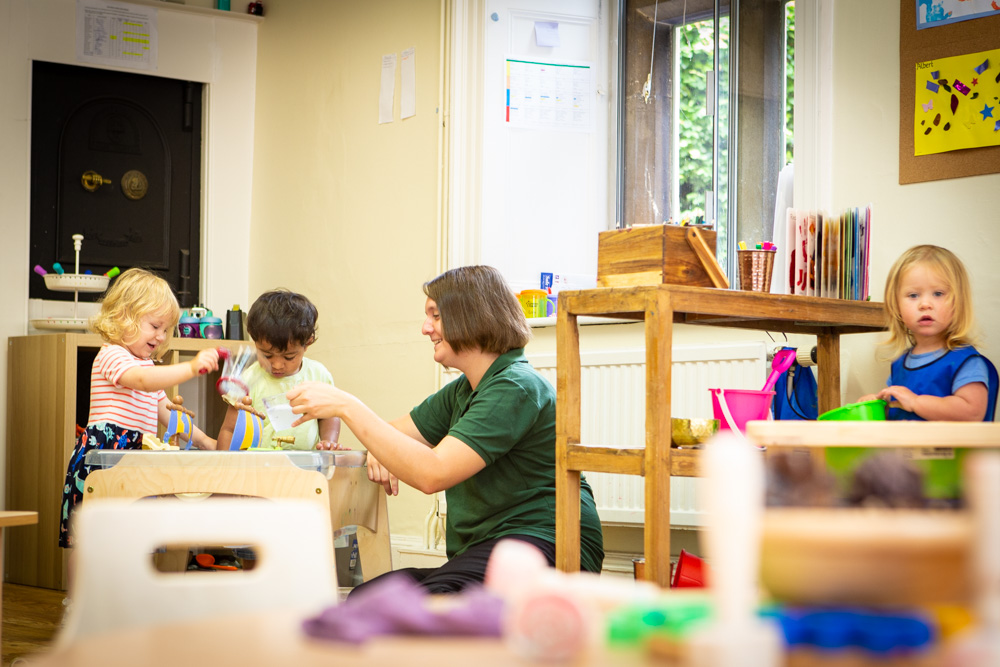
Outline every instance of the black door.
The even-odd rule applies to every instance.
[[[198,303],[202,84],[135,74],[34,61],[32,93],[30,266],[40,265],[49,272],[57,261],[67,272],[73,272],[75,257],[72,235],[84,235],[79,272],[104,273],[116,265],[122,271],[137,265],[157,272],[171,283],[183,307]],[[29,293],[31,298],[73,300],[73,293],[47,291],[41,277],[32,273]],[[80,300],[93,300],[101,295],[80,294]]]

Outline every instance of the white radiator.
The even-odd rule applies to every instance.
[[[590,444],[629,446],[644,446],[645,431],[645,349],[581,352],[581,441]],[[765,345],[762,341],[719,345],[675,346],[672,351],[671,413],[674,417],[712,418],[710,388],[761,389],[768,371]],[[644,477],[591,472],[584,474],[594,490],[600,516],[604,524],[642,524],[644,519]],[[697,487],[704,481],[697,478],[672,477],[671,482],[671,526],[691,527],[704,525],[704,515],[697,503]],[[556,354],[529,355],[529,362],[556,387]],[[455,371],[444,373],[445,383],[458,376]]]

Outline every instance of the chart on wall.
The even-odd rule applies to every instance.
[[[482,218],[479,245],[479,261],[499,268],[515,290],[540,288],[542,272],[563,276],[569,289],[592,287],[596,281],[597,234],[608,228],[609,136],[607,81],[607,33],[601,31],[608,5],[597,0],[490,0],[486,8],[485,75],[483,90]]]
[[[508,126],[538,129],[558,129],[576,131],[593,131],[596,100],[592,63],[557,62],[507,57],[505,64],[505,115]]]
[[[1000,49],[916,62],[915,100],[913,112],[914,154],[918,156],[957,150],[1000,145]]]
[[[77,60],[81,62],[143,70],[156,71],[158,58],[157,9],[140,7],[125,3],[102,0],[78,0],[76,28]]]

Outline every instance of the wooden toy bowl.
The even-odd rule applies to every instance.
[[[761,550],[761,583],[775,600],[796,604],[848,604],[888,606],[947,603],[967,603],[971,600],[970,579],[973,537],[973,523],[970,513],[964,511],[851,508],[768,508],[764,513]]]

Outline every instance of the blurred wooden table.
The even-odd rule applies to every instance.
[[[147,628],[137,628],[88,638],[30,659],[32,667],[175,667],[179,665],[202,665],[256,667],[291,665],[298,667],[328,667],[332,665],[427,665],[435,667],[532,667],[547,663],[518,656],[500,638],[380,637],[360,645],[309,638],[301,630],[301,615],[283,610],[267,614],[238,615],[219,623],[207,623],[203,619]],[[936,647],[925,653],[881,659],[857,651],[825,652],[802,650],[786,655],[782,664],[786,667],[872,667],[876,665],[902,667],[930,667],[942,664],[940,649]],[[657,651],[639,647],[614,649],[598,646],[584,651],[577,658],[563,663],[575,667],[648,667],[686,664],[683,650]]]
[[[244,667],[273,667],[279,665],[327,667],[334,664],[355,665],[427,665],[435,667],[489,667],[536,666],[539,662],[517,656],[498,638],[380,637],[360,645],[309,638],[301,629],[301,614],[284,611],[271,613],[236,616],[221,622],[208,623],[203,619],[149,628],[140,628],[88,638],[30,661],[34,667],[176,667],[180,665],[240,665]],[[637,650],[616,652],[600,650],[582,655],[573,667],[622,666],[654,664]]]
[[[644,548],[647,578],[666,588],[669,584],[670,524],[670,475],[693,476],[698,475],[696,450],[671,450],[671,367],[673,323],[690,324],[816,335],[817,339],[818,395],[820,413],[840,406],[840,335],[884,330],[884,306],[879,303],[672,285],[655,285],[560,292],[557,324],[556,565],[563,571],[578,571],[580,554],[579,495],[581,470],[645,476],[645,517]],[[645,322],[646,368],[646,439],[644,447],[619,448],[612,443],[581,444],[581,360],[577,318],[581,315],[628,319]]]

